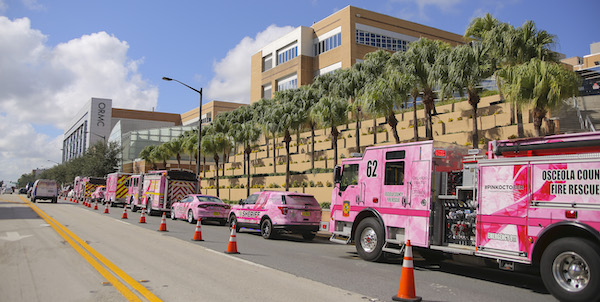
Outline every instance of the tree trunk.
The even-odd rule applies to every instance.
[[[313,123],[311,123],[311,163],[311,171],[314,170],[314,166],[315,148],[315,124]]]
[[[206,166],[206,156],[204,156],[203,159],[203,165],[202,169],[203,173],[203,177],[206,178],[206,169],[203,168]]]
[[[373,143],[374,145],[377,144],[377,128],[376,117],[374,117],[373,120]]]
[[[413,97],[413,119],[414,137],[414,141],[418,141],[419,140],[418,131],[418,126],[417,111],[417,107],[416,103],[417,101],[417,97]]]
[[[545,109],[536,107],[533,111],[534,117],[533,119],[534,123],[534,127],[536,136],[539,137],[543,135],[541,128],[543,120],[546,115],[547,111]]]
[[[275,154],[276,144],[275,133],[273,133],[273,173],[276,173],[276,152]]]
[[[268,157],[270,156],[268,151],[269,145],[269,141],[268,136],[265,130],[265,141],[267,150],[266,154],[266,158],[270,158]]]
[[[480,99],[477,93],[475,92],[468,92],[468,101],[469,103],[472,107],[473,125],[472,134],[472,141],[473,147],[474,149],[478,149],[479,140],[478,133],[478,123],[477,119],[478,115],[477,114],[478,104]]]
[[[215,154],[214,157],[215,163],[215,167],[216,165],[217,170],[215,174],[216,180],[216,193],[217,197],[220,197],[219,190],[219,177],[218,172],[219,160],[219,156]]]
[[[338,162],[337,157],[338,159],[338,153],[337,138],[339,134],[339,130],[338,132],[337,127],[334,126],[331,130],[331,134],[333,138],[334,159],[334,167],[337,166]],[[326,158],[326,162],[327,160],[327,156],[325,156]]]
[[[290,169],[290,153],[289,146],[291,139],[291,137],[288,129],[285,131],[284,140],[286,151],[286,171],[285,175],[286,179],[285,186],[285,191],[289,191]]]
[[[396,144],[399,144],[400,142],[399,136],[397,130],[397,126],[398,122],[396,118],[394,113],[391,113],[388,117],[387,119],[390,126],[392,130],[393,134]]]
[[[521,110],[518,106],[516,109],[517,128],[518,132],[518,137],[521,138],[525,137],[523,123],[523,118]]]
[[[359,153],[361,152],[360,143],[360,123],[361,119],[360,118],[361,112],[360,108],[357,107],[356,122],[355,131],[356,149],[357,151],[355,152]]]
[[[248,156],[248,160],[247,167],[248,165],[247,183],[246,189],[248,197],[250,194],[250,185],[251,181],[250,170],[250,160],[251,148],[247,147],[244,152]]]
[[[178,168],[181,169],[181,157],[179,153],[178,152],[176,156],[178,164]]]
[[[296,146],[297,147],[296,154],[300,154],[299,148],[300,144],[300,126],[297,130],[296,135],[297,135]]]

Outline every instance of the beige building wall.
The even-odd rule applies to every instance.
[[[262,88],[271,84],[271,97],[277,90],[277,80],[289,75],[297,75],[297,87],[312,83],[314,77],[321,72],[325,73],[340,68],[349,68],[368,53],[376,50],[379,48],[356,43],[356,32],[357,28],[411,42],[423,37],[440,40],[448,43],[453,46],[463,43],[463,37],[453,33],[351,6],[347,6],[341,10],[313,24],[310,28],[301,26],[290,33],[271,43],[252,56],[251,61],[251,103],[255,102],[264,97]],[[273,63],[274,67],[263,72],[263,58],[269,54],[273,54],[273,62],[276,62],[277,49],[295,42],[298,42],[298,57],[279,65]],[[316,56],[314,49],[315,43],[339,32],[341,35],[341,45]]]
[[[202,105],[203,124],[210,123],[219,113],[232,111],[237,108],[245,105],[245,104],[229,102],[219,101],[213,101]],[[181,120],[183,125],[188,125],[198,121],[199,113],[199,109],[198,107],[182,114],[181,115]]]

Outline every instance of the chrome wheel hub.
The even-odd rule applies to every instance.
[[[576,253],[572,252],[563,252],[555,258],[552,268],[553,277],[564,290],[571,292],[578,292],[583,290],[589,282],[590,277],[590,273],[588,265],[582,257]]]
[[[361,234],[360,238],[360,242],[361,246],[365,252],[369,253],[373,252],[376,248],[377,244],[377,235],[374,229],[370,228],[365,228]]]

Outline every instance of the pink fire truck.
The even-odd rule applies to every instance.
[[[170,212],[172,202],[180,200],[186,196],[195,193],[198,185],[198,179],[194,173],[186,171],[174,170],[170,171],[154,171],[144,174],[143,183],[143,193],[140,208],[144,208],[149,215],[159,212]]]
[[[369,147],[359,156],[342,160],[342,165],[335,168],[335,186],[332,193],[330,230],[333,242],[344,243],[355,241],[358,254],[365,260],[374,261],[381,259],[385,252],[400,254],[406,240],[410,239],[411,245],[448,254],[460,254],[495,259],[502,269],[513,270],[516,263],[534,266],[539,269],[544,284],[553,295],[562,301],[594,301],[600,294],[600,133],[591,133],[509,141],[495,141],[488,144],[487,157],[457,145],[430,141],[416,142],[387,146]]]
[[[77,176],[74,180],[74,192],[75,198],[78,198],[79,200],[83,200],[87,198],[91,198],[91,194],[95,191],[97,187],[102,185],[106,185],[106,179],[102,178],[94,177],[83,177]]]
[[[142,208],[141,203],[141,198],[143,194],[143,174],[139,174],[135,175],[132,175],[128,183],[128,191],[126,199],[130,207],[133,212],[137,212],[138,209]]]
[[[120,172],[116,172],[107,175],[106,186],[106,190],[104,200],[105,202],[109,203],[111,207],[118,205],[126,206],[128,188],[127,184],[132,174],[124,173]]]

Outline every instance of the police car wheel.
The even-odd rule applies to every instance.
[[[379,222],[379,221],[372,217],[370,217],[361,221],[356,229],[355,238],[357,251],[361,258],[368,261],[379,261],[383,259],[383,253],[382,249],[385,241],[383,228]]]
[[[175,210],[176,209],[172,208],[170,214],[171,221],[172,220],[176,220],[175,214]]]
[[[275,237],[275,233],[273,230],[272,224],[271,220],[267,218],[268,219],[264,219],[261,223],[261,229],[260,227],[261,236],[266,239],[271,239]]]
[[[232,226],[235,225],[236,225],[236,232],[239,232],[240,228],[237,222],[237,220],[236,216],[232,214],[229,219],[229,230],[231,230]]]
[[[600,285],[600,279],[598,275],[600,271],[600,255],[598,246],[589,240],[581,238],[573,238],[569,237],[560,239],[553,242],[547,247],[542,256],[540,266],[540,274],[545,285],[548,290],[553,296],[562,301],[594,301],[597,297],[597,292]]]

